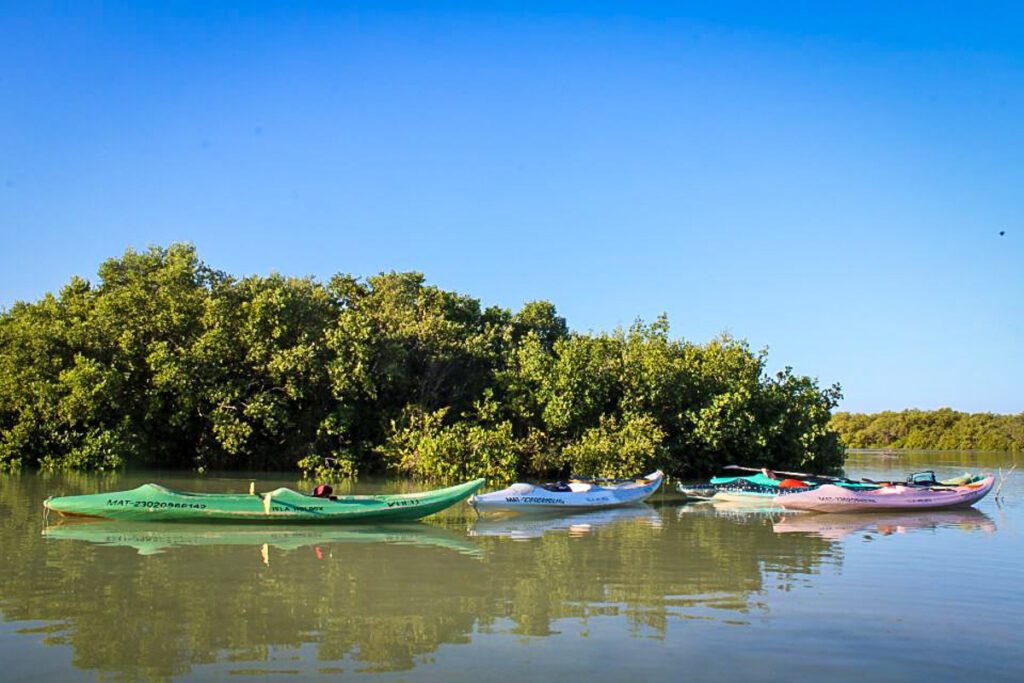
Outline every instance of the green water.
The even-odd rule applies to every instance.
[[[464,505],[414,525],[317,529],[94,524],[46,526],[40,503],[47,494],[124,489],[152,479],[171,487],[207,491],[246,490],[249,479],[150,473],[108,476],[13,474],[0,479],[0,681],[71,680],[263,680],[484,681],[511,678],[589,680],[790,680],[893,681],[1020,680],[1024,671],[1024,473],[1009,478],[1000,504],[990,497],[971,510],[892,515],[800,515],[686,504],[667,491],[649,506],[564,517],[479,519]],[[931,453],[898,456],[854,454],[847,465],[850,476],[882,477],[933,467],[941,476],[1010,467],[1014,456]],[[357,492],[416,488],[408,483],[360,481]],[[263,477],[261,490],[297,482]]]

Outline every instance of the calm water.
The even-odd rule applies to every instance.
[[[799,676],[842,681],[1022,680],[1024,667],[1024,473],[1017,472],[1004,487],[1001,505],[990,497],[968,511],[872,516],[796,515],[685,504],[668,493],[648,507],[558,518],[478,519],[465,505],[421,523],[390,527],[278,528],[45,524],[40,505],[46,494],[124,489],[152,479],[176,488],[212,491],[247,490],[248,479],[152,474],[105,476],[0,476],[0,680],[259,680],[487,681],[512,677],[536,680],[724,680],[777,681]],[[854,476],[892,476],[932,467],[942,475],[1011,466],[1013,455],[930,454],[892,456],[852,455],[846,472]],[[368,492],[401,486],[360,482],[356,490]],[[260,490],[296,482],[263,478]]]

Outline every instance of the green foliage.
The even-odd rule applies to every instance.
[[[312,477],[335,480],[389,468],[424,478],[450,480],[482,475],[494,479],[562,474],[631,475],[659,466],[674,474],[699,475],[731,462],[832,470],[842,466],[843,447],[829,421],[840,394],[788,369],[772,377],[765,370],[768,355],[726,335],[701,345],[670,337],[667,318],[608,333],[572,333],[549,301],[529,302],[518,312],[482,307],[477,299],[428,285],[420,273],[384,273],[364,280],[340,273],[326,283],[274,274],[236,279],[205,266],[189,244],[126,253],[101,265],[97,285],[75,277],[59,293],[0,312],[0,469],[15,469],[24,464],[56,469],[105,469],[126,464],[212,468],[300,468]],[[983,425],[963,438],[977,439],[992,430]]]
[[[352,458],[330,457],[331,458],[315,455],[311,455],[299,460],[296,464],[306,479],[319,482],[335,482],[355,479],[358,474],[358,465]]]
[[[92,430],[76,441],[63,457],[47,456],[41,459],[39,463],[41,469],[50,471],[65,470],[91,470],[102,471],[120,468],[132,451],[131,444],[125,436],[117,431],[102,430]]]
[[[664,459],[664,449],[662,445],[664,433],[653,418],[648,415],[635,415],[625,417],[622,423],[615,417],[601,416],[598,426],[586,430],[579,441],[566,446],[565,457],[572,471],[598,477],[626,477],[648,472],[653,468],[653,464]]]
[[[386,461],[399,471],[419,478],[445,481],[484,477],[494,481],[506,481],[512,479],[518,471],[518,448],[513,436],[511,422],[496,420],[497,406],[489,390],[473,411],[454,423],[446,424],[447,407],[430,413],[411,406],[407,411],[401,426],[395,425],[381,452]]]
[[[943,408],[935,411],[908,410],[899,412],[886,411],[870,415],[841,412],[834,415],[831,424],[832,429],[839,433],[847,445],[854,448],[888,448],[1005,451],[1014,452],[1024,451],[1024,413],[1016,415],[999,415],[988,413],[965,413]]]

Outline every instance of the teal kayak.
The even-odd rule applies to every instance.
[[[209,522],[310,523],[359,523],[415,520],[448,508],[473,494],[486,482],[482,478],[455,486],[417,493],[385,495],[352,495],[327,498],[304,494],[283,487],[266,493],[234,494],[210,494],[175,491],[150,482],[129,491],[110,492],[73,496],[51,497],[44,501],[44,507],[61,515],[152,522]]]
[[[779,471],[775,472],[731,465],[726,470],[753,472],[753,474],[730,474],[714,477],[706,484],[688,484],[681,482],[676,486],[679,491],[692,498],[736,502],[748,501],[754,502],[774,499],[778,494],[814,489],[826,483],[854,490],[873,490],[879,488],[879,484],[871,482],[858,482],[842,477]]]

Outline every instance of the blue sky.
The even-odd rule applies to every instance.
[[[1024,153],[1024,7],[1017,3],[782,3],[575,3],[29,3],[0,4],[0,307],[55,291],[75,273],[93,278],[99,262],[133,247],[191,241],[209,265],[239,275],[277,271],[295,276],[419,269],[432,282],[514,310],[530,299],[550,299],[576,330],[606,330],[667,312],[676,335],[701,343],[724,331],[770,349],[769,361],[844,387],[843,409],[857,411],[939,407],[1008,413],[1024,411]]]

